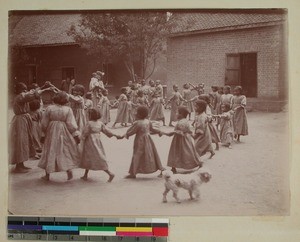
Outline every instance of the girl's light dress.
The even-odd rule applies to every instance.
[[[152,120],[159,121],[164,120],[165,116],[164,115],[164,103],[163,99],[159,97],[154,97],[156,98],[153,98],[151,103],[150,106],[150,120]]]
[[[213,151],[211,134],[208,125],[208,118],[206,114],[206,113],[203,112],[202,114],[196,115],[195,120],[195,135],[197,136],[195,139],[195,147],[197,152],[199,156],[202,156],[206,154],[206,152],[211,152]]]
[[[125,136],[127,138],[133,135],[135,135],[132,159],[129,171],[129,174],[135,175],[139,173],[142,174],[148,174],[156,172],[158,170],[163,170],[162,164],[154,143],[149,133],[159,133],[160,131],[154,128],[152,124],[147,118],[143,120],[139,120],[135,121],[131,127],[127,131]]]
[[[186,169],[192,169],[199,166],[201,164],[200,160],[200,156],[197,154],[192,136],[192,131],[190,123],[186,119],[182,119],[177,122],[174,130],[175,132],[171,145],[168,157],[168,161],[167,165],[170,167]]]
[[[118,102],[119,103],[118,106],[117,114],[116,118],[115,123],[128,123],[129,121],[129,107],[127,103],[127,96],[125,94],[121,94],[119,97]]]
[[[51,105],[47,107],[47,108],[42,118],[41,125],[42,129],[45,133],[45,138],[44,147],[40,161],[38,167],[42,168],[48,173],[54,172],[67,171],[78,167],[80,162],[80,157],[77,145],[75,141],[74,136],[79,136],[80,133],[71,108],[67,106],[55,105]]]
[[[15,115],[12,120],[10,125],[9,156],[9,160],[11,164],[16,164],[21,163],[27,161],[31,157],[35,156],[35,151],[34,142],[32,134],[32,119],[29,113],[29,102],[36,99],[36,93],[27,93],[23,92],[15,97],[13,106],[13,110]]]
[[[239,95],[241,96],[234,96],[233,99],[233,104],[232,109],[235,109],[235,111],[233,115],[233,121],[234,133],[237,135],[248,135],[248,127],[246,111],[245,106],[246,108],[246,97],[243,95]]]
[[[85,111],[85,102],[83,97],[81,96],[76,96],[69,94],[69,98],[70,106],[73,112],[75,119],[76,122],[78,126],[79,131],[81,132],[85,126],[87,121]]]
[[[114,135],[106,127],[104,123],[98,120],[99,121],[89,121],[83,131],[82,135],[83,147],[82,156],[82,160],[80,166],[81,168],[91,170],[108,170],[108,166],[105,151],[103,145],[101,141],[101,133],[103,133],[110,138]]]
[[[220,135],[221,143],[224,144],[231,144],[233,139],[233,125],[232,118],[233,112],[231,111],[223,113],[220,116]]]

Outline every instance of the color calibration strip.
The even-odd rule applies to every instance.
[[[57,241],[138,241],[142,242],[151,241],[163,242],[167,241],[169,230],[169,219],[163,218],[77,218],[55,217],[28,217],[8,216],[8,239],[15,240],[34,240]]]

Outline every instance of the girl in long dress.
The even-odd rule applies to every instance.
[[[191,126],[187,119],[188,113],[189,113],[186,107],[182,106],[178,108],[178,121],[173,132],[167,133],[161,133],[169,136],[174,136],[171,144],[168,157],[168,161],[167,165],[172,168],[172,173],[177,173],[176,168],[180,168],[190,170],[194,168],[203,166],[201,160],[200,162],[200,157],[197,153],[194,144],[192,136],[192,131]]]
[[[122,89],[121,87],[121,95],[119,96],[118,103],[118,107],[116,119],[112,127],[116,127],[114,126],[118,123],[121,123],[122,126],[127,126],[127,124],[129,120],[129,114],[128,105],[127,103],[128,99],[126,95],[127,90],[124,86]]]
[[[84,107],[86,119],[87,123],[89,121],[88,117],[89,119],[88,114],[90,109],[93,108],[92,94],[91,92],[87,92],[85,96],[84,105]]]
[[[188,100],[192,99],[192,92],[190,88],[190,85],[187,83],[183,85],[183,99]],[[184,101],[183,106],[187,106],[186,107],[189,112],[189,120],[191,120],[191,115],[194,111],[194,107],[193,102],[185,102]]]
[[[41,153],[42,151],[42,145],[40,141],[42,137],[41,124],[42,112],[40,109],[41,100],[36,99],[30,102],[29,101],[30,113],[29,111],[32,121],[32,133],[33,141],[36,153]],[[37,154],[35,157],[36,158],[40,158]]]
[[[207,122],[209,129],[211,135],[212,143],[216,144],[216,150],[219,150],[219,145],[220,139],[216,129],[213,124],[213,117],[211,109],[210,96],[206,94],[203,94],[198,96],[200,97],[197,99],[205,101],[207,105],[206,108],[205,112],[207,116]]]
[[[43,116],[41,123],[42,129],[45,133],[45,138],[44,147],[40,161],[38,165],[41,168],[45,170],[46,175],[41,178],[47,181],[50,179],[50,173],[66,171],[69,180],[73,178],[72,169],[79,167],[80,157],[77,145],[80,141],[79,137],[80,133],[71,108],[65,105],[68,103],[68,95],[64,92],[58,92],[53,99],[54,105],[48,106]]]
[[[35,100],[44,91],[49,89],[39,90],[40,91],[32,90],[27,93],[27,86],[23,83],[19,82],[16,86],[16,95],[14,99],[13,108],[14,116],[11,122],[10,131],[9,157],[10,164],[16,165],[14,171],[19,173],[23,173],[27,172],[30,168],[25,166],[23,163],[36,155],[32,134],[32,119],[29,113],[29,102]]]
[[[120,136],[114,134],[106,128],[105,124],[100,121],[101,115],[99,110],[95,109],[89,109],[89,122],[85,127],[83,131],[81,139],[82,139],[83,145],[82,161],[80,165],[81,168],[85,169],[85,174],[80,178],[87,181],[89,170],[102,170],[108,174],[109,176],[108,182],[111,182],[115,176],[108,168],[107,160],[103,145],[101,141],[101,133],[103,133],[110,138],[114,136],[114,137],[121,138]]]
[[[202,100],[197,100],[195,106],[196,115],[195,120],[195,136],[194,134],[195,142],[195,147],[197,152],[199,156],[203,156],[204,155],[208,152],[212,153],[211,154],[209,158],[211,159],[215,154],[215,152],[213,151],[211,135],[208,125],[208,118],[205,112],[206,112],[207,103],[206,102]]]
[[[182,100],[183,101],[187,102],[186,101],[182,96],[179,91],[179,88],[177,84],[173,85],[173,92],[171,97],[168,101],[167,104],[170,103],[171,105],[170,121],[169,124],[170,127],[174,127],[172,123],[172,122],[177,121],[177,112],[178,108],[181,104]]]
[[[85,105],[85,101],[83,97],[85,91],[84,86],[80,85],[81,84],[76,84],[72,89],[72,94],[68,94],[70,105],[70,106],[73,111],[74,116],[80,132],[82,131],[86,124]]]
[[[160,96],[158,93],[155,93],[153,98],[150,104],[150,118],[148,119],[155,121],[162,121],[164,126],[165,126],[164,106],[164,101]]]
[[[220,136],[221,142],[222,144],[230,149],[232,148],[231,143],[232,145],[233,137],[233,124],[232,120],[233,112],[235,112],[230,109],[230,104],[225,104],[221,105],[222,114],[217,115],[215,116],[220,118]]]
[[[137,111],[136,120],[132,126],[128,129],[126,133],[123,137],[129,138],[130,136],[135,135],[132,160],[129,171],[129,175],[124,178],[136,178],[136,174],[148,174],[153,173],[159,170],[163,171],[164,169],[154,143],[150,135],[150,132],[159,134],[161,132],[153,127],[151,122],[147,119],[149,111],[147,107],[143,106],[138,106]]]
[[[248,127],[246,111],[245,106],[246,108],[246,96],[242,95],[242,88],[241,86],[237,86],[234,90],[234,94],[233,101],[232,110],[234,111],[233,118],[234,135],[238,142],[240,142],[240,136],[243,135],[243,136],[248,135]]]
[[[231,87],[229,86],[225,86],[223,90],[224,90],[224,95],[223,93],[220,99],[220,103],[221,105],[225,104],[229,104],[231,109],[233,102],[232,104],[233,99],[233,95],[231,93]]]
[[[106,126],[110,121],[110,111],[111,105],[109,100],[107,96],[108,96],[108,91],[106,88],[102,93],[102,98],[101,96],[98,106],[99,104],[101,116],[101,120]]]

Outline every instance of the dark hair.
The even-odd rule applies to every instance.
[[[136,113],[137,119],[144,119],[148,117],[149,111],[148,107],[144,106],[139,106],[137,109],[137,115]]]
[[[199,100],[195,102],[196,106],[196,111],[200,114],[206,111],[207,103],[203,100]]]
[[[223,89],[229,90],[229,93],[231,91],[231,87],[227,85],[223,87],[225,88]]]
[[[115,99],[119,99],[119,98],[118,94],[116,97],[115,95]]]
[[[92,97],[92,93],[91,92],[87,92],[85,96],[87,99],[91,99]]]
[[[56,104],[63,105],[67,104],[69,100],[68,101],[68,96],[66,92],[62,91],[63,92],[59,92],[55,94],[53,98],[53,102]]]
[[[225,112],[228,112],[230,109],[230,104],[226,103],[224,104],[222,104],[221,107],[224,106],[225,108]]]
[[[103,89],[102,94],[104,93],[108,93],[108,89]]]
[[[138,96],[140,96],[144,94],[145,93],[141,90],[138,90],[137,93]]]
[[[31,111],[33,112],[39,109],[40,107],[40,100],[36,100],[38,99],[34,100],[30,102],[29,103],[30,112]]]
[[[173,86],[173,90],[175,87],[178,88],[178,86],[179,85],[175,84]]]
[[[205,101],[207,104],[210,104],[211,100],[210,102],[210,98],[209,95],[205,94],[202,94],[198,96],[198,99]]]
[[[25,83],[21,82],[20,82],[16,84],[15,87],[15,93],[18,94],[22,93],[22,92],[27,90],[27,87]]]
[[[178,113],[184,115],[182,116],[186,118],[187,117],[189,113],[188,109],[184,106],[179,106],[178,109]]]
[[[76,84],[72,89],[72,94],[74,90],[75,91],[79,93],[80,93],[81,96],[83,96],[85,92],[85,90],[84,86],[80,84]]]
[[[120,89],[121,93],[125,94],[127,91],[126,87],[123,87]]]
[[[101,114],[99,110],[94,108],[90,109],[89,109],[88,113],[89,117],[89,120],[96,121],[100,119],[101,118]]]
[[[189,84],[188,83],[184,83],[186,84],[183,84],[183,88],[188,89],[189,88]]]
[[[242,87],[240,86],[236,86],[234,89],[234,91],[238,90],[241,94],[242,92]]]

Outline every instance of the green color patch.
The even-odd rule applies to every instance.
[[[79,231],[110,231],[110,232],[112,231],[116,231],[116,227],[112,227],[100,226],[79,226]]]

